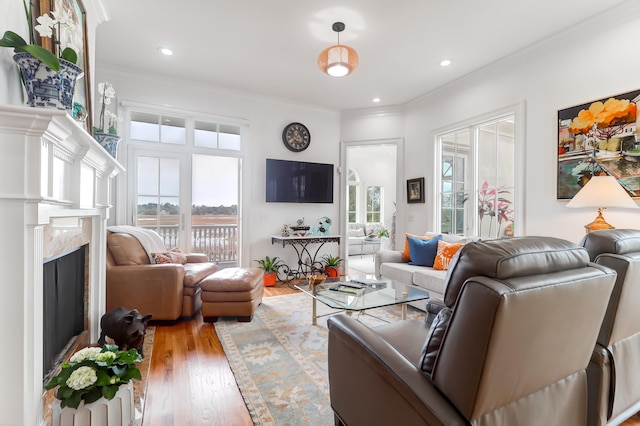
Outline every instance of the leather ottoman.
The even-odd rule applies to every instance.
[[[253,268],[226,268],[212,274],[201,282],[202,315],[205,322],[216,322],[219,316],[235,316],[239,322],[247,322],[251,321],[253,314],[261,302],[264,290],[262,269]]]

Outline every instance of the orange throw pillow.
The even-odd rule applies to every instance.
[[[434,260],[434,264],[433,268],[436,270],[447,270],[454,256],[465,243],[448,243],[443,241],[439,241],[436,256]]]
[[[408,233],[406,233],[405,236],[405,240],[404,249],[402,255],[403,260],[407,262],[411,260],[410,255],[410,253],[408,237],[416,238],[424,240],[429,240],[434,238],[438,236],[439,235],[416,235]]]

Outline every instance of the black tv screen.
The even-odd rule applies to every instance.
[[[333,203],[333,188],[334,168],[333,164],[314,163],[271,159],[266,159],[266,202],[314,203]]]

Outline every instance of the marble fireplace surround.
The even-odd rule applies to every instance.
[[[105,291],[106,228],[109,215],[112,179],[125,169],[103,149],[82,127],[63,111],[0,104],[0,233],[3,242],[0,246],[1,287],[0,312],[1,336],[4,350],[0,352],[0,363],[3,367],[3,386],[0,392],[0,425],[46,425],[43,414],[43,366],[42,325],[43,293],[42,288],[43,260],[88,243],[89,249],[86,283],[88,287],[85,304],[88,341],[97,341],[99,330],[99,319],[104,314]]]

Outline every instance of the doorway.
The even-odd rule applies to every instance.
[[[341,216],[343,243],[341,249],[341,256],[349,262],[350,257],[358,260],[351,263],[359,265],[359,272],[373,273],[373,256],[376,251],[382,249],[393,249],[395,245],[396,202],[398,195],[403,193],[399,184],[402,179],[398,175],[398,171],[403,169],[398,164],[402,157],[402,140],[373,140],[366,141],[342,142],[342,153],[341,196],[342,203]],[[379,241],[379,244],[370,244],[371,240]],[[366,239],[367,243],[363,243],[362,239]]]

